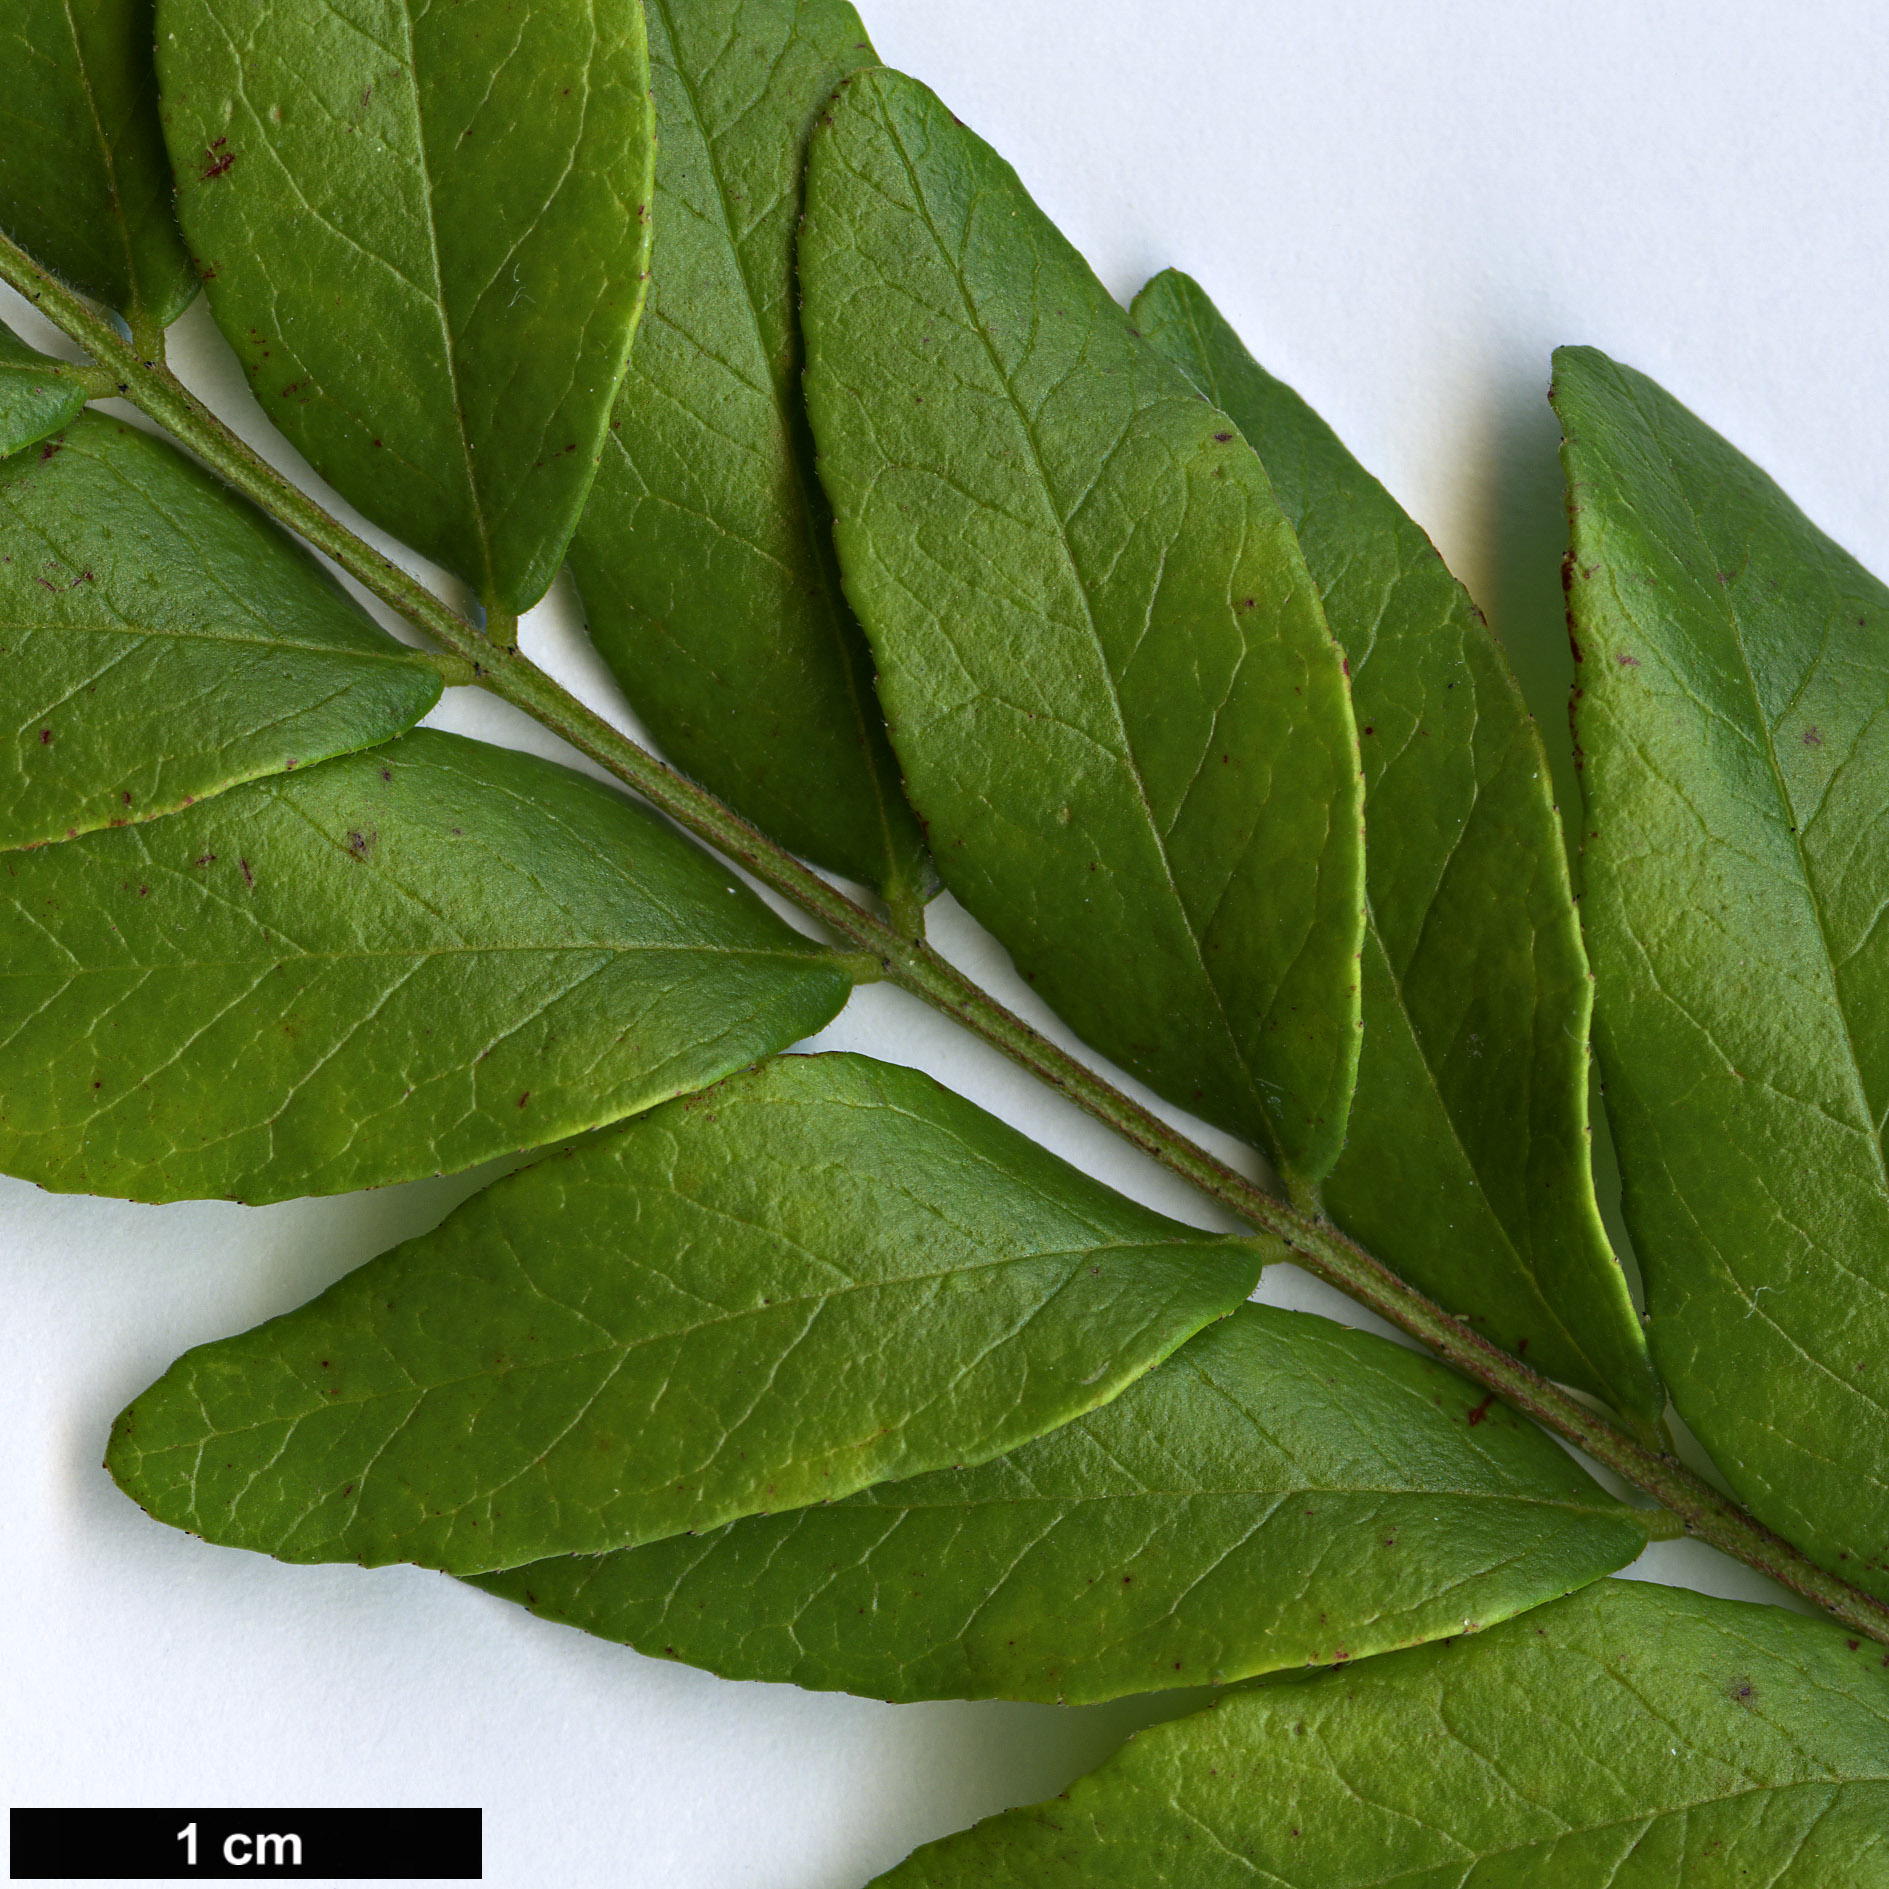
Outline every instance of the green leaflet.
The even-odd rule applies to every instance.
[[[595,643],[668,756],[790,848],[910,906],[935,884],[885,736],[866,644],[844,601],[802,403],[792,260],[808,128],[842,76],[875,58],[857,14],[847,0],[650,0],[648,24],[659,121],[650,309],[640,331],[593,492],[570,550]]]
[[[1260,368],[1196,282],[1173,270],[1153,279],[1132,305],[1135,322],[1240,428],[1262,457],[1349,662],[1367,786],[1368,921],[1363,983],[1364,1042],[1346,1149],[1322,1188],[1326,1207],[1355,1237],[1423,1290],[1550,1376],[1596,1392],[1648,1427],[1665,1408],[1638,1319],[1598,1214],[1589,1165],[1587,1047],[1591,991],[1542,744],[1497,642],[1422,531],[1297,394]]]
[[[187,1355],[118,1419],[108,1461],[120,1484],[162,1521],[291,1560],[410,1560],[469,1574],[557,1552],[594,1551],[850,1493],[880,1478],[987,1458],[1102,1403],[1251,1291],[1264,1248],[1182,1227],[1111,1193],[916,1072],[843,1055],[775,1061],[493,1185],[431,1233],[384,1254],[297,1312]]]
[[[438,672],[367,619],[298,545],[174,448],[128,426],[91,414],[42,450],[0,466],[0,727],[0,848],[22,846],[161,816],[243,781],[381,742],[417,722],[440,697]]]
[[[0,324],[0,457],[15,454],[68,426],[85,407],[87,395],[70,367],[37,351]]]
[[[142,324],[168,325],[197,293],[197,276],[179,236],[171,205],[171,177],[158,120],[152,66],[152,0],[8,0],[0,30],[0,228],[73,285]]]
[[[536,603],[555,576],[592,479],[644,291],[653,131],[641,10],[633,0],[523,0],[158,0],[158,67],[182,224],[208,283],[212,309],[265,410],[344,498],[471,584],[487,608],[514,614]]]
[[[1439,1365],[1386,1340],[1296,1312],[1246,1304],[1099,1410],[987,1466],[879,1485],[843,1504],[810,1508],[602,1557],[570,1557],[487,1577],[480,1584],[552,1618],[735,1678],[778,1680],[896,1700],[984,1696],[1081,1702],[1371,1654],[1484,1625],[1564,1593],[1630,1561],[1647,1546],[1643,1522],[1600,1491],[1553,1441]]]
[[[1889,1881],[1889,1681],[1876,1646],[1846,1642],[1840,1628],[1780,1610],[1634,1582],[1606,1581],[1470,1639],[1440,1643],[1297,1682],[1262,1684],[1137,1736],[1108,1764],[1053,1802],[1007,1813],[919,1851],[878,1881],[889,1889],[1235,1889],[1744,1889],[1882,1889]]]
[[[1586,815],[1584,920],[1599,980],[1598,1040],[1621,1157],[1625,1211],[1646,1278],[1653,1352],[1679,1409],[1748,1507],[1816,1559],[1879,1596],[1889,1596],[1889,1198],[1881,1131],[1889,1096],[1889,852],[1882,829],[1889,784],[1889,591],[1815,529],[1766,476],[1650,381],[1589,348],[1557,352],[1554,403],[1563,423],[1573,536],[1569,576]]]
[[[1002,161],[913,79],[878,70],[852,79],[813,138],[801,250],[809,407],[849,596],[873,642],[893,741],[945,881],[1081,1036],[1178,1104],[1267,1148],[1302,1190],[1338,1156],[1356,1062],[1363,872],[1358,755],[1340,660],[1287,522],[1252,451],[1145,342]]]
[[[233,790],[167,818],[0,859],[0,1169],[52,1188],[154,1200],[225,1195],[255,1202],[366,1187],[464,1167],[606,1123],[707,1083],[822,1026],[844,1004],[851,983],[829,954],[792,931],[689,842],[596,783],[531,757],[423,729],[386,747]]]

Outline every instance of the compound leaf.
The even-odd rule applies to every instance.
[[[1147,285],[1132,307],[1139,328],[1238,424],[1265,464],[1348,659],[1366,781],[1368,922],[1363,981],[1363,1045],[1346,1149],[1322,1188],[1333,1218],[1413,1283],[1545,1373],[1604,1396],[1644,1426],[1657,1422],[1666,1401],[1595,1201],[1588,1146],[1588,1034],[1592,995],[1542,743],[1494,636],[1423,532],[1296,393],[1260,368],[1197,283],[1171,270]]]
[[[1146,1889],[1155,1884],[1220,1889],[1266,1884],[1306,1889],[1698,1889],[1882,1889],[1889,1881],[1889,1681],[1876,1646],[1846,1640],[1840,1627],[1781,1610],[1636,1582],[1606,1581],[1470,1639],[1431,1645],[1305,1680],[1261,1684],[1136,1737],[1109,1763],[1053,1802],[1007,1813],[919,1851],[878,1881],[888,1889]]]
[[[875,60],[861,22],[847,0],[650,0],[650,56],[662,133],[656,161],[651,299],[570,557],[594,641],[668,755],[791,849],[907,904],[935,885],[885,734],[866,643],[844,599],[802,401],[792,258],[808,129],[843,75]]]
[[[556,1552],[595,1551],[850,1493],[883,1477],[987,1458],[1102,1403],[1251,1291],[1264,1248],[1182,1227],[1111,1193],[918,1073],[849,1056],[780,1059],[492,1185],[431,1233],[384,1254],[296,1313],[187,1355],[118,1419],[109,1462],[121,1485],[163,1521],[290,1560],[406,1560],[472,1573]]]
[[[890,731],[944,880],[1081,1036],[1181,1106],[1265,1147],[1301,1189],[1319,1179],[1340,1151],[1356,1058],[1363,882],[1360,777],[1342,664],[1286,520],[1252,451],[1130,323],[1005,164],[917,81],[880,69],[850,80],[812,138],[801,260],[809,406],[848,593],[876,652]]]
[[[1646,1278],[1652,1349],[1678,1409],[1750,1509],[1828,1567],[1889,1598],[1889,1187],[1882,1148],[1889,1070],[1889,591],[1814,528],[1764,474],[1649,380],[1588,348],[1557,352],[1554,402],[1563,424],[1573,543],[1569,576],[1586,817],[1584,919],[1599,981],[1598,1041],[1621,1158],[1625,1212]]]
[[[852,1499],[599,1557],[569,1557],[486,1577],[479,1584],[551,1618],[734,1678],[775,1680],[896,1700],[985,1696],[1079,1702],[1350,1658],[1476,1629],[1599,1577],[1642,1552],[1648,1534],[1635,1514],[1605,1496],[1553,1441],[1442,1367],[1386,1340],[1299,1313],[1247,1304],[1093,1413],[989,1465],[881,1484]]]
[[[65,428],[85,409],[87,395],[70,367],[31,347],[0,325],[0,457],[11,456]]]
[[[265,410],[331,485],[370,517],[467,581],[488,608],[516,613],[538,601],[556,574],[593,476],[645,288],[653,134],[642,12],[634,0],[598,0],[581,7],[506,0],[158,0],[158,66],[181,221],[209,286],[211,307]]]
[[[165,326],[192,301],[199,283],[173,216],[171,177],[158,116],[152,61],[152,0],[9,0],[0,33],[0,227],[43,263],[81,290],[134,320]]]
[[[25,846],[164,815],[241,782],[382,742],[418,721],[441,695],[433,666],[380,631],[303,551],[251,507],[169,445],[113,420],[88,414],[43,450],[0,465],[0,703],[12,732],[0,750],[0,848]]]
[[[822,1026],[845,1003],[851,981],[829,954],[791,930],[688,841],[594,782],[529,756],[422,729],[382,748],[234,789],[165,819],[0,857],[0,1169],[55,1189],[155,1200],[223,1195],[253,1201],[356,1189],[454,1169],[610,1122],[711,1081]]]

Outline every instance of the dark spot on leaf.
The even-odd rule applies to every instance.
[[[201,868],[215,862],[217,856],[213,853],[207,853],[197,858],[193,863]]]
[[[1803,745],[1810,747],[1819,747],[1823,745],[1823,739],[1819,730],[1814,726],[1808,726],[1804,731],[1802,738]]]
[[[519,1096],[516,1106],[521,1109],[525,1108],[529,1099],[530,1092],[527,1090]]]
[[[1616,657],[1617,665],[1624,667],[1635,667],[1640,666],[1639,659],[1628,653],[1623,652]]]
[[[253,888],[254,882],[253,874],[246,858],[239,858],[239,865],[247,884]]]
[[[1227,443],[1231,442],[1234,436],[1229,432],[1220,432],[1212,436],[1216,443]]]
[[[1467,1421],[1470,1427],[1475,1427],[1481,1424],[1487,1416],[1495,1399],[1492,1391],[1479,1404],[1467,1413]]]
[[[53,735],[51,729],[42,729],[40,733],[40,741],[42,745],[50,745],[53,739]]]
[[[226,173],[234,163],[236,154],[227,148],[228,137],[220,137],[206,146],[204,167],[200,174],[201,181],[208,182]]]

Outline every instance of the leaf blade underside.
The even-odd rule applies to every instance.
[[[593,782],[533,757],[421,729],[385,747],[237,788],[167,818],[0,858],[0,1168],[50,1188],[152,1200],[226,1196],[253,1201],[347,1191],[464,1167],[598,1126],[713,1080],[824,1025],[851,992],[845,973],[675,832]]]
[[[562,1558],[485,1577],[478,1584],[550,1618],[733,1678],[780,1681],[889,1699],[997,1697],[1079,1703],[1368,1655],[1487,1625],[1613,1571],[1645,1549],[1645,1526],[1599,1490],[1546,1436],[1435,1363],[1386,1340],[1301,1313],[1250,1304],[1210,1327],[1107,1405],[992,1464],[879,1485],[850,1499],[610,1555]]]
[[[581,9],[490,0],[371,0],[346,16],[326,0],[268,0],[230,10],[222,0],[158,0],[158,66],[181,221],[209,286],[210,305],[265,411],[325,479],[362,512],[468,582],[486,608],[515,614],[538,602],[556,574],[594,473],[646,284],[653,127],[641,9],[631,0],[601,0]]]
[[[1570,615],[1578,653],[1576,719],[1585,806],[1583,918],[1599,981],[1598,1040],[1622,1169],[1624,1210],[1646,1278],[1651,1346],[1678,1410],[1751,1510],[1822,1564],[1880,1597],[1889,1597],[1889,1182],[1882,1153],[1882,1112],[1889,1103],[1889,961],[1879,917],[1888,900],[1889,590],[1819,532],[1764,474],[1650,380],[1588,348],[1558,351],[1554,401],[1562,421],[1572,529]]]
[[[594,641],[667,756],[792,850],[902,902],[935,885],[884,729],[865,640],[844,599],[802,401],[792,259],[808,128],[841,78],[875,58],[857,14],[847,0],[652,0],[646,12],[661,134],[656,163],[650,299],[570,559]]]
[[[11,0],[0,33],[0,225],[33,256],[75,286],[129,318],[167,326],[197,293],[198,278],[176,226],[152,66],[152,0]]]
[[[122,423],[89,414],[43,451],[0,465],[0,739],[0,850],[153,819],[247,781],[386,741],[420,720],[442,693],[436,669],[380,631],[298,545],[174,448]]]
[[[40,442],[72,423],[85,408],[87,394],[66,365],[40,353],[0,324],[0,459]]]
[[[1332,1217],[1412,1283],[1539,1370],[1607,1398],[1643,1426],[1657,1423],[1666,1402],[1593,1192],[1588,1133],[1589,979],[1542,742],[1494,636],[1425,535],[1297,394],[1260,368],[1198,284],[1171,270],[1147,285],[1132,307],[1137,324],[1240,428],[1263,460],[1347,656],[1365,766],[1368,911],[1360,1069],[1345,1151],[1321,1189]]]
[[[1183,1228],[1112,1193],[916,1072],[851,1056],[783,1057],[494,1184],[429,1233],[371,1262],[301,1310],[186,1356],[119,1418],[109,1460],[123,1488],[173,1525],[293,1560],[407,1560],[471,1574],[557,1552],[595,1551],[850,1493],[882,1477],[989,1457],[1105,1401],[1250,1292],[1263,1254],[1258,1244]]]
[[[873,645],[892,740],[945,882],[1007,949],[1037,990],[1085,1039],[1181,1106],[1268,1149],[1297,1186],[1313,1184],[1338,1155],[1356,1060],[1362,880],[1361,782],[1340,657],[1258,459],[1148,345],[1002,161],[914,80],[880,69],[849,80],[813,136],[800,258],[809,406],[848,595]]]
[[[1833,1623],[1643,1582],[1605,1581],[1469,1639],[1426,1646],[1303,1681],[1254,1685],[1200,1714],[1140,1733],[1108,1764],[1048,1804],[1007,1813],[921,1850],[877,1881],[890,1889],[1147,1889],[1152,1884],[1218,1889],[1262,1883],[1303,1889],[1661,1889],[1722,1889],[1757,1881],[1776,1889],[1880,1889],[1889,1882],[1889,1681],[1871,1644],[1855,1647]]]

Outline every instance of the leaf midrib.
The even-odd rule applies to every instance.
[[[915,1513],[1039,1507],[1074,1509],[1105,1503],[1152,1501],[1186,1503],[1202,1498],[1330,1496],[1512,1502],[1536,1508],[1561,1510],[1611,1521],[1627,1520],[1642,1512],[1619,1505],[1609,1507],[1573,1498],[1557,1498],[1512,1491],[1470,1489],[1439,1485],[1409,1485],[1384,1487],[1368,1484],[1336,1484],[1303,1483],[1277,1486],[1193,1486],[1181,1489],[1108,1490],[1069,1496],[1006,1496],[967,1501],[904,1501],[893,1503],[855,1499],[842,1506],[863,1513],[897,1515]]]
[[[468,506],[478,539],[483,582],[477,586],[481,603],[489,609],[495,604],[497,585],[488,524],[473,463],[465,403],[460,381],[456,337],[447,311],[443,268],[434,203],[435,186],[422,97],[424,86],[417,50],[411,0],[400,0],[400,17],[407,43],[407,69],[412,75],[412,105],[416,142],[417,168],[425,196],[424,224],[434,283],[433,302],[442,342],[456,438],[459,445]]]
[[[1663,1822],[1748,1798],[1778,1793],[1817,1790],[1838,1793],[1854,1785],[1889,1783],[1889,1770],[1873,1775],[1865,1774],[1816,1779],[1794,1779],[1776,1783],[1751,1783],[1716,1794],[1593,1822],[1571,1823],[1555,1834],[1498,1847],[1479,1848],[1464,1858],[1444,1858],[1415,1872],[1407,1870],[1358,1885],[1358,1889],[1389,1889],[1390,1885],[1460,1863],[1467,1870],[1493,1858],[1521,1855],[1584,1837],[1644,1823],[1649,1829]],[[1432,1825],[1427,1826],[1454,1843],[1463,1842]],[[1783,1863],[1787,1870],[1795,1860],[1794,1856]]]
[[[976,335],[1028,447],[1044,505],[1083,611],[1083,620],[1106,686],[1107,704],[1120,741],[1124,767],[1183,931],[1244,1085],[1254,1118],[1269,1141],[1277,1138],[1259,1086],[1226,1011],[1224,999],[1211,974],[1175,877],[1164,836],[1147,795],[1145,782],[1122,713],[1119,690],[1109,666],[1086,583],[1069,541],[1067,526],[1048,497],[1052,490],[1035,432],[996,353],[981,314],[931,214],[928,198],[890,111],[881,96],[879,117],[905,171],[916,209],[956,289],[970,330]],[[976,197],[966,213],[967,224],[975,208]]]
[[[1889,1165],[1862,1071],[1851,1021],[1845,1008],[1822,900],[1796,823],[1788,818],[1793,806],[1748,651],[1742,622],[1728,583],[1719,585],[1717,602],[1738,653],[1754,722],[1761,736],[1762,750],[1788,834],[1793,859],[1816,926],[1817,939],[1827,972],[1832,1008],[1841,1024],[1847,1071],[1863,1129],[1874,1155],[1878,1198],[1889,1199]],[[1677,496],[1708,566],[1716,573],[1719,563],[1695,503],[1654,417],[1635,399],[1644,423],[1657,442]],[[1712,596],[1695,575],[1694,592]]]
[[[1598,1365],[1577,1332],[1563,1316],[1541,1282],[1531,1255],[1525,1256],[1488,1193],[1478,1162],[1464,1143],[1457,1117],[1442,1095],[1428,1046],[1404,999],[1402,974],[1398,971],[1380,935],[1367,894],[1366,921],[1392,985],[1400,1015],[1416,1048],[1427,1086],[1454,1147],[1475,1184],[1476,1195],[1520,1275],[1527,1280],[1539,1307],[1577,1357],[1585,1362],[1598,1384],[1610,1385],[1612,1376]],[[1426,928],[1436,903],[1433,899],[1424,921]]]
[[[657,954],[786,960],[815,967],[822,963],[817,951],[798,952],[782,948],[747,947],[691,943],[538,943],[430,946],[407,950],[259,953],[253,957],[211,958],[182,958],[157,964],[129,962],[113,965],[80,966],[69,970],[23,971],[0,967],[0,981],[42,982],[55,977],[69,983],[88,976],[116,976],[138,971],[148,975],[215,969],[253,969],[273,956],[278,969],[292,963],[409,961],[442,957],[488,955],[557,955],[569,953],[603,953],[613,956]]]
[[[921,1273],[900,1274],[883,1280],[851,1280],[828,1291],[806,1293],[722,1312],[696,1322],[625,1337],[611,1336],[611,1342],[588,1350],[572,1350],[548,1357],[518,1360],[484,1367],[452,1377],[424,1380],[350,1397],[327,1397],[297,1415],[265,1417],[246,1424],[215,1426],[204,1438],[139,1453],[151,1459],[184,1449],[199,1450],[212,1438],[247,1436],[286,1422],[292,1430],[327,1410],[357,1410],[403,1398],[424,1398],[463,1387],[610,1358],[624,1359],[653,1345],[684,1340],[721,1326],[809,1308],[819,1309],[858,1293],[923,1288],[949,1279],[1019,1267],[1085,1261],[1093,1254],[1117,1249],[1132,1250],[1143,1242],[1108,1242],[1100,1245],[1022,1254],[1005,1254]],[[540,1295],[570,1314],[607,1331],[599,1319],[550,1297],[520,1265],[519,1271]],[[838,1444],[804,1460],[818,1460],[876,1441],[884,1432],[876,1428],[859,1445]],[[1065,1269],[1055,1290],[1041,1294],[1039,1306],[1053,1303],[1075,1272]],[[548,1449],[533,1460],[541,1463]]]
[[[367,644],[360,647],[292,637],[225,633],[217,629],[192,626],[173,628],[150,624],[79,621],[31,621],[0,618],[0,634],[92,635],[202,642],[220,647],[247,647],[286,653],[300,653],[425,669],[430,666],[422,653],[391,641],[384,650]]]
[[[72,0],[62,0],[62,10],[73,45],[75,72],[97,142],[100,162],[114,211],[113,225],[124,259],[127,288],[132,306],[123,312],[129,319],[142,315],[142,296],[122,194],[119,188],[114,152],[100,117],[82,41],[72,9]]]
[[[882,856],[889,872],[899,870],[882,759],[875,751],[872,727],[860,689],[859,665],[844,630],[852,615],[840,586],[835,558],[822,554],[804,457],[793,429],[793,415],[784,409],[761,324],[759,303],[743,248],[735,233],[735,223],[715,139],[708,130],[697,87],[682,65],[671,0],[648,0],[661,17],[671,56],[670,68],[686,98],[714,188],[723,233],[743,290],[744,306],[775,410],[780,419],[797,515],[816,570],[826,608],[822,615],[844,684],[848,706],[867,766],[879,819]],[[629,455],[620,433],[613,429],[607,435],[627,461]],[[800,576],[772,557],[790,580]]]

